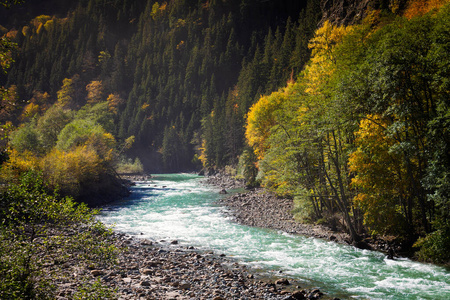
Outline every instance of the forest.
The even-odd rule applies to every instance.
[[[449,210],[449,141],[449,50],[450,34],[449,5],[433,11],[430,4],[430,13],[418,16],[419,8],[412,5],[405,13],[406,17],[395,17],[382,11],[372,11],[361,24],[337,26],[325,21],[308,44],[312,52],[310,60],[297,79],[278,91],[261,97],[250,109],[247,120],[246,137],[258,158],[259,178],[263,185],[274,190],[279,194],[291,197],[295,203],[298,219],[305,222],[324,222],[334,226],[344,225],[356,243],[361,240],[361,234],[401,237],[406,245],[421,248],[417,255],[424,260],[430,259],[448,264],[450,243]]]
[[[227,167],[251,186],[259,185],[293,201],[298,222],[323,224],[349,232],[354,243],[359,246],[365,236],[385,236],[399,239],[406,249],[414,249],[419,260],[448,264],[450,256],[450,123],[449,95],[450,5],[448,0],[370,1],[361,21],[345,22],[324,19],[320,1],[200,0],[144,1],[122,0],[82,0],[78,1],[41,1],[44,6],[25,1],[2,1],[0,32],[2,36],[0,59],[2,154],[1,180],[12,183],[29,171],[37,171],[50,189],[81,202],[96,205],[126,194],[117,173],[200,171],[212,173]]]

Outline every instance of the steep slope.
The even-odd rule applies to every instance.
[[[70,79],[73,86],[72,109],[82,107],[88,100],[87,86],[93,82],[102,82],[97,87],[100,99],[114,99],[117,112],[115,134],[121,141],[135,135],[136,142],[128,154],[133,157],[140,157],[148,171],[173,171],[199,168],[200,161],[192,158],[201,156],[202,143],[206,145],[204,166],[220,166],[235,162],[243,147],[243,127],[245,114],[258,95],[275,90],[300,71],[309,56],[307,44],[320,17],[318,1],[301,2],[297,1],[181,1],[160,2],[83,0],[76,3],[62,2],[47,13],[43,9],[53,2],[42,1],[42,9],[27,3],[19,11],[46,13],[27,22],[17,18],[10,21],[7,35],[14,38],[20,49],[7,78],[0,79],[9,86],[17,86],[18,98],[26,102],[39,102],[35,95],[49,93],[49,98],[40,107],[48,106],[59,99],[58,92],[64,91],[63,79]]]

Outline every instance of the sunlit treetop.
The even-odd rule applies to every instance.
[[[437,10],[446,4],[450,2],[449,0],[413,0],[409,1],[408,5],[404,13],[404,16],[409,19],[410,19],[417,16],[421,16],[433,10]]]

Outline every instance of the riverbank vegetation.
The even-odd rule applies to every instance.
[[[17,181],[2,189],[0,195],[0,299],[55,299],[56,285],[69,279],[63,277],[67,275],[63,270],[71,266],[94,269],[107,266],[113,264],[119,251],[110,241],[112,231],[95,219],[96,211],[92,211],[83,204],[77,204],[71,197],[62,197],[51,191],[44,181],[41,173],[28,172]],[[73,299],[113,299],[114,291],[100,285],[84,285],[74,293]],[[74,275],[79,282],[88,281],[91,275],[82,273]]]
[[[269,95],[261,97],[248,114],[246,137],[258,156],[259,176],[263,185],[274,190],[279,194],[294,197],[299,217],[306,222],[322,220],[334,225],[337,221],[345,226],[356,243],[360,240],[360,233],[366,232],[372,235],[388,235],[400,237],[406,242],[420,248],[418,255],[420,259],[449,264],[450,235],[448,219],[450,189],[448,183],[450,132],[448,80],[450,4],[423,15],[415,15],[410,18],[398,17],[379,11],[372,11],[361,25],[335,26],[326,21],[316,32],[309,45],[312,50],[311,60],[296,81]]]

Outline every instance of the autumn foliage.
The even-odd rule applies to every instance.
[[[402,239],[410,245],[419,238],[417,245],[421,259],[449,263],[450,244],[444,233],[449,232],[448,216],[450,189],[444,178],[448,178],[450,142],[448,128],[448,68],[449,56],[444,54],[450,42],[448,31],[450,5],[442,5],[445,1],[411,1],[405,13],[406,18],[383,20],[383,27],[375,19],[380,19],[381,13],[373,14],[360,25],[338,27],[325,22],[308,44],[312,51],[311,59],[296,82],[267,96],[263,96],[251,108],[247,118],[246,137],[259,159],[258,164],[262,183],[280,194],[293,196],[298,217],[304,220],[326,222],[332,227],[343,226],[357,243],[364,235],[391,235]]]

